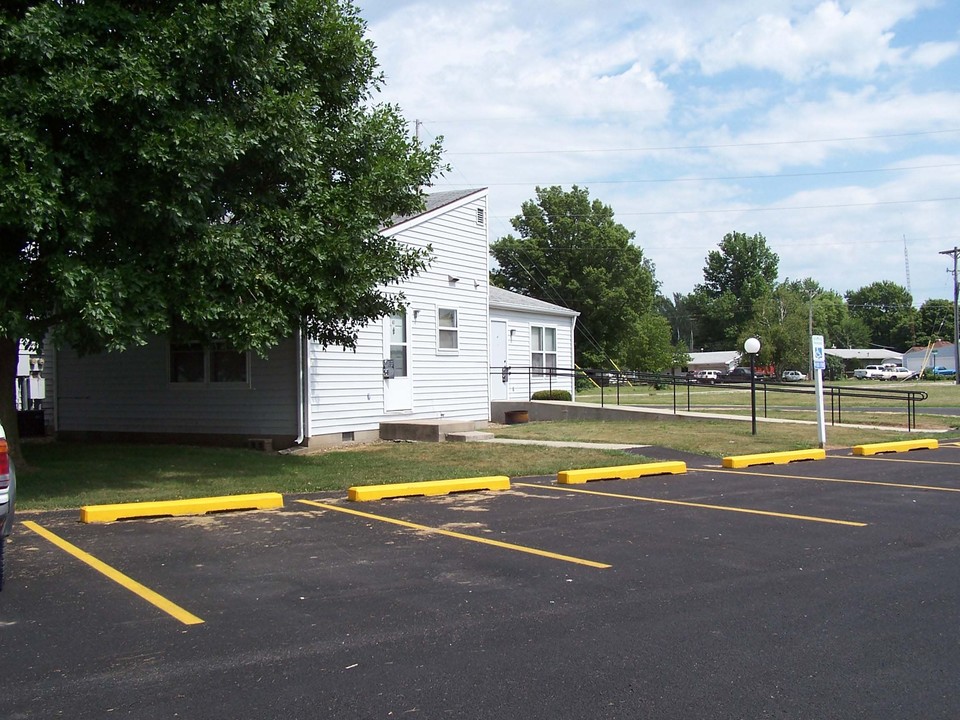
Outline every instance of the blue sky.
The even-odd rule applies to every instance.
[[[387,83],[378,99],[398,104],[409,121],[419,120],[424,141],[441,135],[451,171],[437,181],[436,188],[490,187],[490,241],[513,231],[509,221],[541,185],[581,186],[610,207],[654,265],[663,294],[689,293],[701,279],[705,259],[727,232],[762,233],[780,258],[780,279],[809,277],[841,293],[884,279],[908,285],[917,305],[929,298],[953,298],[952,260],[938,253],[960,245],[960,1],[890,0],[804,2],[780,0],[584,2],[358,0]]]

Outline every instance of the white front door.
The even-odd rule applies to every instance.
[[[489,380],[491,400],[508,400],[508,383],[505,375],[497,371],[508,366],[507,335],[507,323],[503,321],[491,321],[490,358]]]
[[[387,316],[384,320],[384,351],[383,356],[384,412],[412,411],[413,403],[409,344],[408,346],[409,331],[407,315],[403,314]]]

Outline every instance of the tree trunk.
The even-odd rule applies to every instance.
[[[26,464],[22,454],[19,433],[16,403],[16,388],[17,370],[19,358],[19,339],[0,338],[0,421],[5,432],[10,457],[18,469],[26,469]]]

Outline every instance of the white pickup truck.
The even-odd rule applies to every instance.
[[[867,365],[866,367],[853,370],[855,379],[882,379],[885,372],[884,366],[878,365]]]

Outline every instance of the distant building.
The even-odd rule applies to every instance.
[[[711,352],[693,352],[689,353],[690,359],[686,367],[689,372],[693,372],[701,370],[716,370],[723,373],[728,372],[739,364],[742,354],[736,351],[715,351]]]
[[[956,370],[955,344],[940,340],[926,346],[916,346],[909,349],[903,356],[903,365],[914,372],[921,372],[925,369],[939,366],[954,370]]]
[[[21,342],[19,353],[17,369],[16,398],[16,406],[19,411],[40,410],[45,396],[45,384],[43,376],[44,360],[39,350]]]

